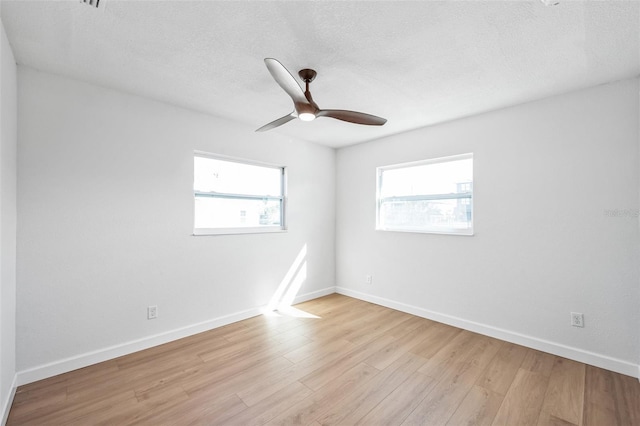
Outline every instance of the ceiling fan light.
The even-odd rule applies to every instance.
[[[298,116],[299,119],[303,121],[312,121],[316,118],[315,114],[311,113],[303,112],[305,113],[300,113]]]

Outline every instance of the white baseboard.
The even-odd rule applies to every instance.
[[[173,330],[112,346],[66,358],[25,370],[17,373],[17,382],[18,386],[30,383],[98,363],[163,344],[226,325],[259,315],[264,312],[264,307],[256,307]],[[293,300],[298,303],[334,293],[336,287],[330,287],[298,296]]]
[[[630,376],[640,378],[640,365],[600,354],[561,344],[503,329],[467,320],[457,317],[432,311],[403,303],[338,286],[335,292],[348,296],[442,323],[531,348],[563,357]]]
[[[5,426],[8,419],[9,414],[15,395],[17,387],[17,375],[14,374],[13,382],[12,383],[9,394],[7,397],[6,401],[3,401],[2,409],[2,413],[0,425]]]
[[[332,294],[336,293],[336,287],[332,286],[333,287],[328,287],[324,289],[302,295],[299,295],[294,298],[293,304],[296,304],[304,302],[315,299]]]

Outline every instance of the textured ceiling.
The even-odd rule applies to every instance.
[[[383,127],[360,126],[322,117],[309,123],[296,120],[270,131],[338,148],[425,126],[640,74],[640,1],[562,1],[558,6],[545,6],[540,0],[486,1],[335,2],[323,1],[143,1],[101,0],[101,11],[75,0],[57,1],[2,0],[2,17],[17,63],[242,122],[249,132],[293,110],[292,101],[273,80],[262,61],[266,57],[278,58],[295,76],[300,68],[314,68],[319,74],[310,89],[321,108],[352,109],[388,118]]]

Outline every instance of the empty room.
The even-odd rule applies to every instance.
[[[640,425],[640,0],[386,1],[0,0],[0,396],[2,425],[279,425]]]

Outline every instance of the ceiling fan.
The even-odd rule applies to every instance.
[[[265,58],[264,61],[269,71],[275,80],[292,99],[294,104],[294,111],[259,128],[256,132],[266,131],[282,125],[298,117],[301,121],[311,121],[318,117],[328,117],[357,124],[381,126],[385,124],[387,120],[383,118],[364,113],[346,110],[326,109],[320,109],[317,104],[313,101],[309,88],[309,84],[313,81],[317,74],[313,69],[301,69],[298,74],[306,85],[304,92],[296,80],[280,62],[272,58]]]

